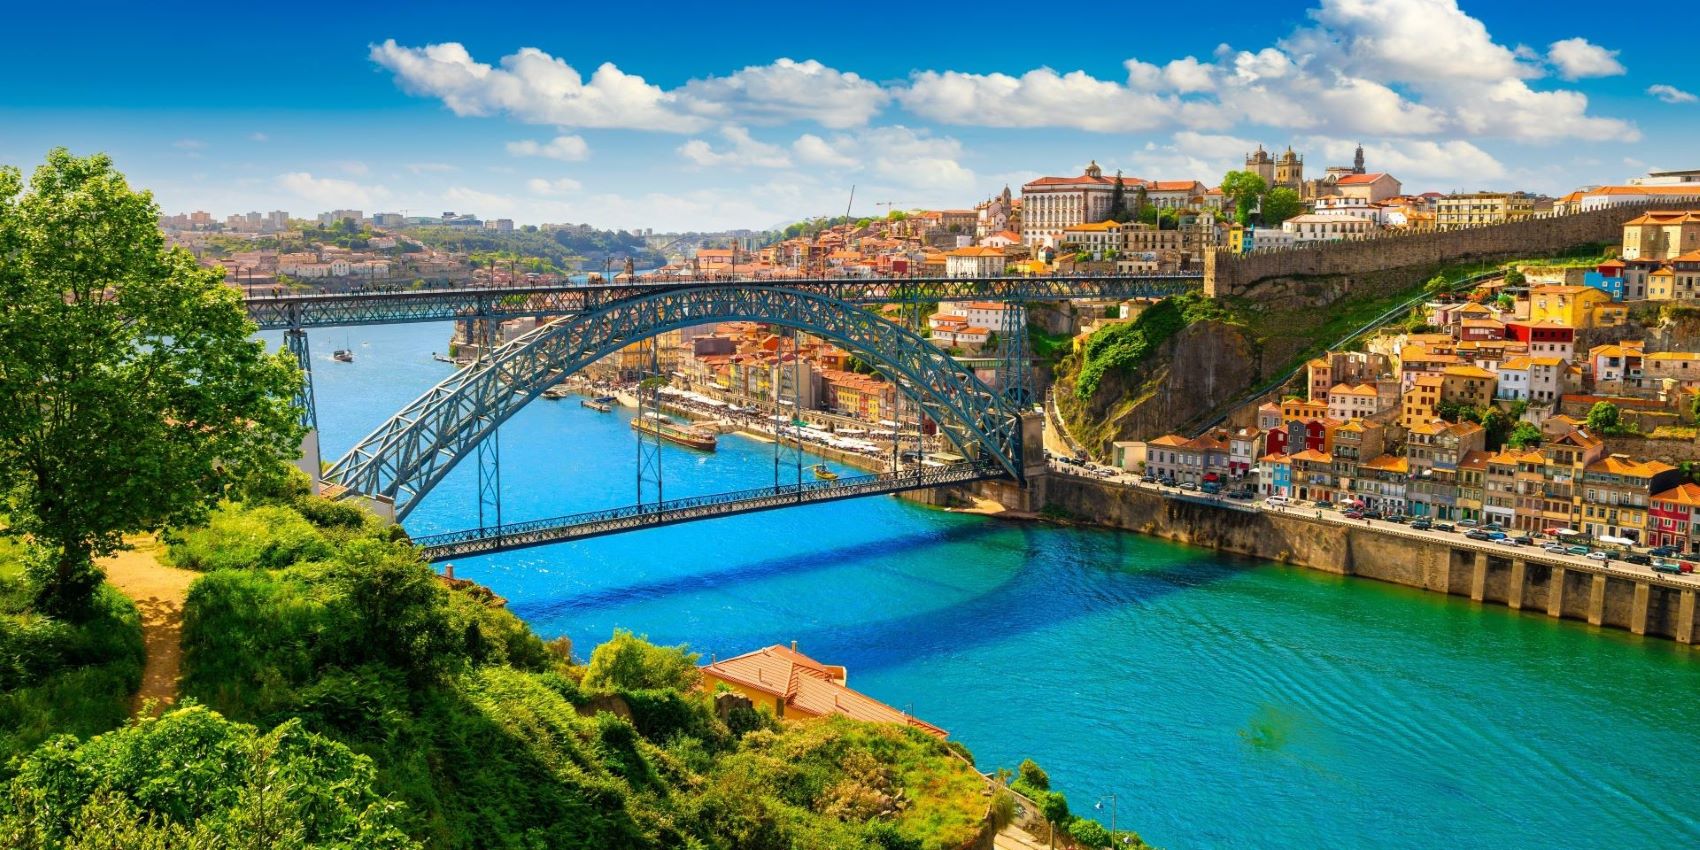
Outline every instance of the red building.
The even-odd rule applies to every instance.
[[[1653,495],[1649,507],[1645,542],[1652,546],[1674,546],[1685,552],[1696,552],[1692,542],[1692,524],[1696,513],[1700,511],[1700,485],[1685,483]]]

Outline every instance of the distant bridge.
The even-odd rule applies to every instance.
[[[1006,477],[1007,473],[996,464],[964,462],[894,473],[889,472],[842,478],[835,481],[806,481],[667,501],[418,537],[413,540],[431,562],[533,547],[673,524],[846,499]]]
[[[1162,298],[1202,289],[1202,275],[1105,275],[1083,276],[966,278],[822,278],[787,280],[717,280],[502,287],[475,287],[269,296],[259,292],[243,297],[249,318],[268,331],[340,326],[530,317],[551,318],[600,309],[618,301],[663,291],[714,286],[796,290],[855,304],[918,304],[954,300],[980,300],[1028,302]]]

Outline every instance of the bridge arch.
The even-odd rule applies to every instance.
[[[1015,478],[1022,478],[1019,414],[1006,400],[924,338],[859,306],[818,293],[784,287],[704,286],[676,287],[615,302],[552,322],[501,347],[486,361],[467,366],[421,395],[358,443],[325,472],[325,479],[362,495],[393,500],[398,521],[463,458],[502,423],[544,391],[592,363],[631,344],[680,328],[725,321],[752,320],[790,327],[827,339],[900,379],[899,386],[941,429],[963,455],[996,462]]]

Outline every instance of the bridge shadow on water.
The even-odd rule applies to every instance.
[[[848,625],[805,621],[778,627],[766,644],[797,640],[802,646],[831,647],[831,660],[863,671],[899,666],[937,655],[951,655],[976,646],[1008,641],[1067,621],[1134,606],[1152,605],[1167,596],[1231,579],[1257,561],[1118,531],[1091,529],[1062,529],[1030,523],[988,520],[949,528],[943,532],[907,535],[828,550],[767,559],[738,566],[602,590],[573,597],[514,604],[514,613],[532,622],[546,622],[559,616],[578,616],[628,605],[893,558],[917,558],[931,548],[991,538],[1014,531],[1021,536],[1019,566],[1001,581],[951,605]],[[743,652],[756,647],[713,647],[698,637],[694,643],[699,651]],[[924,574],[894,572],[892,580],[914,584],[931,582]],[[822,596],[805,601],[804,605],[830,604],[831,588],[823,588]],[[959,588],[938,581],[937,590],[948,593]],[[642,632],[644,623],[623,624]]]
[[[511,611],[527,621],[550,619],[565,615],[580,615],[630,604],[716,589],[783,576],[793,576],[874,561],[928,547],[966,542],[991,536],[1000,529],[992,522],[958,525],[940,532],[911,534],[871,541],[820,552],[803,553],[739,564],[735,566],[599,590],[568,598],[548,599],[512,604]]]

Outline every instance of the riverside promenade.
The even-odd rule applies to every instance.
[[[1044,499],[1052,511],[1082,522],[1141,532],[1171,540],[1347,575],[1356,575],[1526,611],[1692,644],[1695,639],[1696,600],[1700,576],[1657,573],[1648,567],[1469,539],[1461,533],[1414,529],[1395,523],[1347,519],[1335,512],[1293,507],[1271,509],[1260,502],[1237,502],[1144,483],[1125,473],[1102,477],[1066,464],[1052,464]]]

